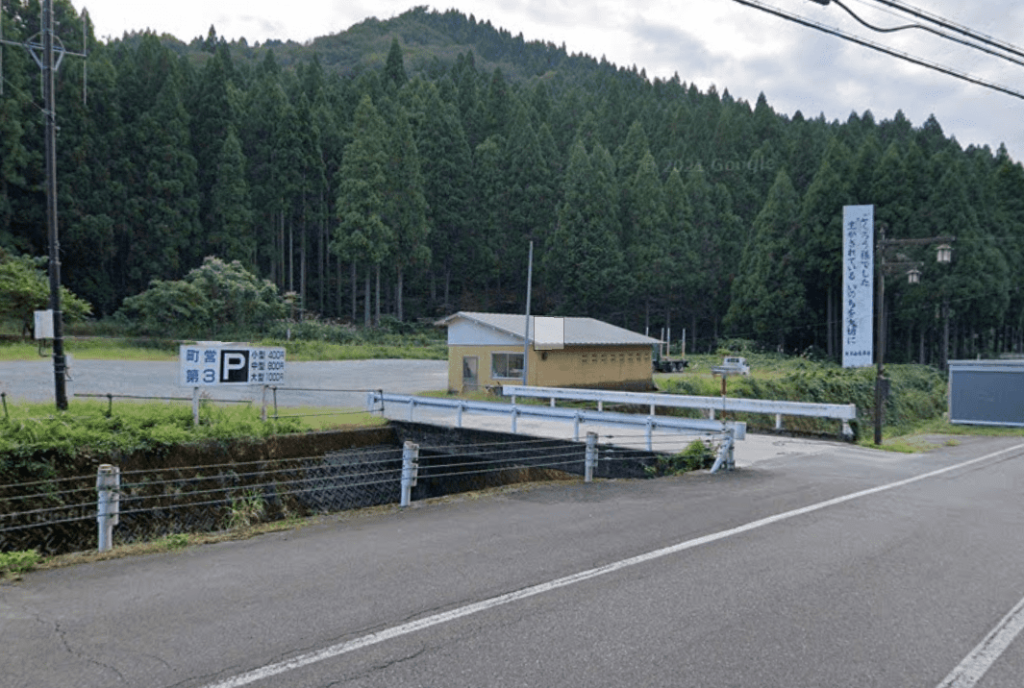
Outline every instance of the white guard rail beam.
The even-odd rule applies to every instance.
[[[653,416],[656,407],[697,409],[707,411],[709,419],[714,419],[716,411],[755,413],[775,416],[777,430],[782,430],[782,416],[799,416],[835,419],[842,422],[842,436],[850,438],[854,435],[849,422],[857,418],[856,404],[830,404],[719,397],[706,397],[653,393],[636,393],[606,390],[505,385],[502,389],[504,396],[510,396],[514,405],[516,397],[539,398],[550,399],[553,407],[556,400],[596,402],[600,411],[604,403],[612,403],[648,406]]]
[[[519,417],[527,417],[543,420],[572,422],[574,426],[574,440],[579,441],[581,424],[608,425],[633,428],[644,428],[648,452],[652,450],[652,431],[657,430],[671,431],[684,434],[708,435],[721,442],[719,456],[712,471],[719,469],[720,465],[732,466],[735,441],[745,439],[746,422],[678,418],[609,412],[530,405],[519,405],[500,402],[483,402],[392,394],[376,391],[367,393],[367,409],[371,412],[379,410],[386,405],[405,405],[408,409],[408,421],[413,422],[415,408],[438,409],[456,412],[456,426],[462,428],[462,414],[498,415],[511,417],[511,433],[517,433],[517,421]]]

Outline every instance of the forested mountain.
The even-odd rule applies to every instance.
[[[385,22],[374,19],[307,44],[226,42],[211,31],[190,43],[142,32],[104,43],[89,39],[89,59],[65,58],[58,77],[58,189],[64,283],[106,315],[156,279],[178,279],[211,255],[240,263],[296,296],[307,314],[361,322],[387,314],[402,319],[435,317],[457,310],[521,311],[525,306],[528,242],[535,242],[534,313],[598,317],[636,330],[687,327],[690,346],[709,350],[721,337],[740,337],[797,352],[814,345],[837,357],[841,325],[841,206],[873,203],[889,237],[957,236],[953,266],[925,264],[921,286],[889,280],[890,360],[936,361],[939,305],[950,303],[955,357],[1020,348],[1024,329],[1024,295],[1018,286],[1024,251],[1024,169],[1003,150],[959,146],[933,117],[916,128],[898,111],[889,120],[853,112],[845,122],[776,113],[763,93],[753,105],[712,86],[704,92],[681,76],[663,80],[518,36],[455,11],[439,13],[420,7]],[[43,139],[38,67],[23,49],[3,45],[4,89],[0,109],[0,248],[37,256],[46,254],[43,188]],[[4,3],[4,38],[23,41],[38,31],[38,1]],[[56,0],[55,12],[66,48],[81,51],[82,20],[68,1]],[[83,103],[82,70],[88,65],[88,93]]]

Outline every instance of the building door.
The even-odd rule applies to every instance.
[[[464,356],[462,363],[462,385],[463,391],[477,391],[479,387],[478,374],[478,357],[474,356]]]

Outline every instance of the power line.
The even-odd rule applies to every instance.
[[[933,23],[981,42],[998,48],[1024,58],[1024,50],[1014,45],[974,31],[966,27],[903,3],[890,0],[873,0],[881,4],[895,8],[901,11]]]
[[[866,27],[880,33],[891,33],[913,29],[918,29],[988,54],[1011,62],[1020,66],[1024,66],[1024,61],[990,48],[935,29],[921,24],[908,24],[892,27],[882,27],[874,25],[864,20],[839,0],[831,0],[861,24]],[[820,0],[811,0],[815,2],[820,2]]]
[[[871,49],[938,72],[1024,100],[1024,94],[1004,86],[992,83],[946,66],[937,64],[879,44],[860,37],[848,34],[837,28],[829,27],[809,19],[790,14],[775,7],[769,6],[755,0],[733,0],[741,4],[761,10],[779,17],[849,41]]]

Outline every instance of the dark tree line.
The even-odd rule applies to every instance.
[[[890,237],[957,236],[953,266],[925,264],[921,286],[889,282],[890,360],[936,361],[943,304],[949,307],[955,357],[1022,349],[1024,296],[1017,284],[1024,255],[1024,169],[1002,149],[962,147],[932,117],[916,128],[899,111],[889,120],[855,112],[844,122],[775,113],[763,93],[753,105],[712,87],[704,91],[676,76],[668,81],[523,38],[454,11],[440,13],[417,8],[389,21],[373,20],[310,44],[226,42],[211,32],[188,43],[145,32],[89,44],[87,100],[82,99],[82,59],[64,59],[58,79],[58,188],[65,283],[101,314],[111,314],[155,280],[177,280],[211,256],[240,263],[294,297],[306,314],[369,323],[387,314],[399,319],[432,318],[457,310],[521,311],[525,304],[528,242],[535,245],[534,312],[597,317],[634,329],[687,328],[690,346],[709,350],[723,337],[739,337],[796,352],[815,346],[836,358],[841,334],[842,205],[873,203]],[[4,94],[0,101],[0,248],[45,256],[42,135],[37,66],[24,50],[3,45]],[[38,31],[38,2],[6,2],[4,37],[22,41]],[[68,50],[80,50],[82,20],[68,1],[56,1],[56,16]]]

